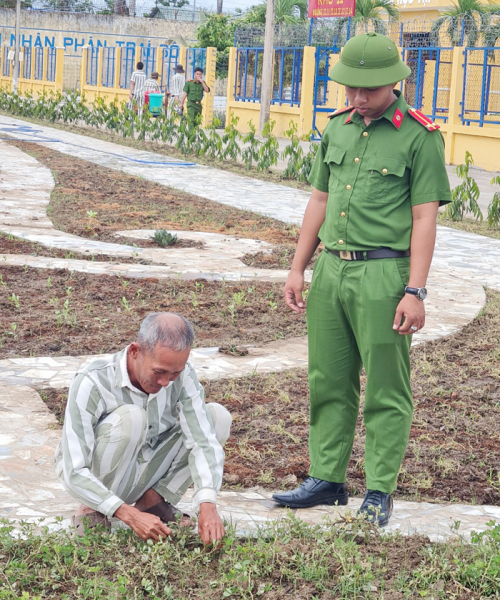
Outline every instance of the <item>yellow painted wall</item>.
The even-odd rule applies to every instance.
[[[63,47],[56,47],[56,56],[55,81],[49,81],[46,79],[35,79],[35,66],[34,53],[31,63],[31,70],[30,77],[18,77],[18,90],[20,94],[31,93],[36,97],[45,92],[62,92],[63,88],[64,66],[64,62],[65,52]],[[1,65],[0,72],[0,88],[12,90],[12,83],[13,65],[11,61],[8,77],[3,75],[3,65]],[[46,77],[48,60],[48,48],[45,48],[43,58],[43,71],[44,77]],[[23,65],[21,61],[21,75],[23,72]],[[2,58],[6,57],[7,53],[2,53]],[[26,50],[31,52],[31,49]]]

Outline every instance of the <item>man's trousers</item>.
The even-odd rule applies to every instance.
[[[403,336],[392,329],[396,308],[403,296],[409,275],[409,258],[393,258],[358,261],[346,261],[324,250],[316,263],[307,304],[307,318],[309,351],[310,429],[309,447],[311,460],[310,475],[323,480],[340,483],[345,482],[347,466],[351,454],[359,408],[361,367],[365,367],[367,381],[363,416],[366,429],[365,459],[366,489],[392,493],[396,487],[398,474],[409,437],[413,407],[410,383],[410,369],[409,350],[412,336]]]
[[[96,444],[94,448],[91,471],[108,489],[112,491],[127,504],[133,504],[150,488],[156,490],[167,502],[176,505],[193,481],[188,462],[190,452],[183,443],[180,426],[177,425],[163,434],[153,449],[146,443],[147,433],[147,415],[143,409],[134,405],[123,405],[111,413],[99,423],[95,431]],[[217,439],[223,446],[229,436],[231,423],[231,415],[224,407],[216,403],[208,403],[207,407],[210,412],[214,425]]]

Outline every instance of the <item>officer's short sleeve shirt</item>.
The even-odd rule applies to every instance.
[[[444,159],[444,143],[440,130],[430,131],[410,115],[404,98],[397,92],[398,98],[383,115],[366,126],[362,117],[356,112],[347,112],[332,118],[325,129],[309,180],[314,187],[329,194],[325,220],[318,235],[327,248],[337,250],[368,250],[382,248],[404,251],[409,250],[412,225],[412,206],[437,201],[443,204],[452,200]]]
[[[203,99],[204,93],[203,84],[190,80],[185,83],[183,91],[187,93],[187,100],[194,102],[199,102]]]

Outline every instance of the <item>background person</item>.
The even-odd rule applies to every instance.
[[[170,96],[168,103],[168,116],[170,116],[171,109],[178,113],[182,113],[180,106],[184,87],[186,82],[185,78],[183,65],[179,64],[174,67],[174,75],[172,79],[171,85]]]
[[[134,105],[137,109],[137,114],[141,117],[143,112],[144,96],[145,91],[144,87],[146,79],[146,75],[144,72],[144,66],[143,62],[139,61],[136,66],[136,71],[133,72],[130,81],[130,89],[129,100],[132,108]]]
[[[222,483],[224,453],[222,446],[229,436],[231,417],[225,408],[215,403],[205,404],[204,391],[188,358],[194,338],[193,327],[184,317],[171,313],[154,313],[147,316],[142,323],[136,341],[110,358],[100,358],[83,367],[76,375],[70,386],[61,441],[56,451],[55,470],[68,492],[82,503],[73,520],[78,532],[84,534],[84,524],[111,526],[108,517],[114,516],[130,526],[139,537],[156,541],[172,533],[167,524],[178,519],[185,525],[191,525],[188,515],[182,516],[175,506],[188,488],[194,482],[193,505],[199,509],[198,530],[204,544],[220,540],[224,534],[224,528],[216,508],[217,493]]]
[[[201,103],[204,95],[204,93],[209,93],[210,89],[203,80],[203,70],[201,67],[197,67],[194,72],[194,79],[187,81],[183,89],[183,94],[181,98],[180,107],[182,111],[187,98],[187,109],[188,119],[191,124],[196,125],[201,121],[202,107]]]

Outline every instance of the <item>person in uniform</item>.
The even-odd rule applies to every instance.
[[[425,319],[426,282],[435,244],[437,207],[452,200],[444,160],[444,142],[438,126],[421,113],[409,107],[395,85],[412,72],[401,60],[395,43],[382,34],[370,33],[356,36],[347,43],[338,62],[329,73],[331,79],[345,86],[350,106],[334,112],[325,130],[309,179],[313,189],[303,220],[300,238],[284,292],[287,306],[299,314],[307,310],[303,295],[305,269],[321,240],[325,246],[316,263],[307,303],[310,403],[310,474],[296,490],[272,496],[280,504],[294,508],[347,503],[346,471],[352,449],[360,399],[360,373],[363,365],[367,376],[364,408],[366,493],[359,513],[381,527],[388,523],[393,505],[391,494],[396,488],[397,478],[409,436],[413,408],[410,381],[410,347],[412,334],[422,329]]]
[[[181,111],[183,108],[187,97],[187,107],[188,119],[191,124],[197,124],[201,121],[202,106],[201,102],[205,93],[209,93],[210,89],[207,84],[203,81],[203,68],[197,67],[194,72],[194,79],[186,82],[180,104]]]

